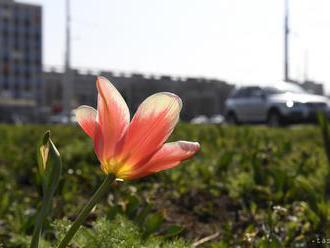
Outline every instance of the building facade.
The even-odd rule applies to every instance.
[[[97,92],[95,84],[97,75],[102,75],[110,79],[120,92],[126,101],[132,113],[135,112],[140,103],[147,97],[157,92],[166,91],[178,94],[182,99],[184,103],[181,118],[184,120],[189,120],[199,115],[205,115],[209,117],[224,113],[224,103],[233,86],[223,81],[200,78],[179,78],[167,76],[157,76],[137,74],[122,74],[124,73],[115,74],[111,72],[97,72],[72,70],[72,75],[74,96],[71,103],[72,107],[76,107],[83,104],[96,107],[97,101]],[[53,114],[59,113],[63,110],[62,103],[63,88],[62,87],[63,73],[54,69],[44,72],[45,94],[45,103],[49,108]]]
[[[26,105],[34,105],[41,101],[42,81],[42,10],[41,6],[19,3],[9,0],[0,0],[0,89],[0,107],[10,103],[14,103],[14,107],[21,104]]]
[[[312,93],[320,95],[324,95],[324,87],[322,83],[314,82],[316,81],[307,80],[305,81],[300,85],[304,88],[304,89]]]

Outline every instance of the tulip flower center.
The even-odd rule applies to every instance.
[[[110,173],[115,175],[117,179],[126,179],[129,175],[131,171],[131,166],[130,166],[127,164],[122,162],[115,159],[109,159],[111,160],[104,161],[101,165],[101,167],[104,173],[109,174],[111,174]]]

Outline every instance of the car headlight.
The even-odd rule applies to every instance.
[[[291,108],[294,106],[294,102],[292,101],[287,101],[286,103],[286,107]]]
[[[304,103],[292,101],[293,100],[288,100],[290,101],[286,101],[286,107],[289,108],[294,108],[292,107],[296,108],[299,108],[304,106]]]

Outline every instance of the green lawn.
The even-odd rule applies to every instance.
[[[210,125],[200,125],[180,124],[170,139],[174,140],[200,141],[202,151],[191,160],[183,163],[180,167],[137,181],[120,183],[112,190],[107,199],[98,205],[75,240],[77,247],[188,247],[208,236],[210,241],[201,243],[200,247],[232,247],[236,245],[260,247],[288,247],[295,244],[307,245],[317,241],[317,237],[330,239],[330,204],[326,185],[328,166],[320,130],[315,126],[299,126],[294,128],[272,129],[264,127],[222,127]],[[54,203],[54,211],[45,228],[43,247],[52,247],[61,233],[75,217],[78,211],[102,182],[103,176],[98,166],[91,141],[77,126],[11,126],[1,125],[0,130],[0,241],[7,247],[25,247],[32,233],[35,211],[40,205],[40,186],[36,177],[37,169],[36,155],[38,142],[46,130],[52,130],[52,137],[62,156],[64,167],[64,173]]]

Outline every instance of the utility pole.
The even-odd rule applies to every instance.
[[[289,75],[289,36],[290,32],[289,25],[289,0],[285,0],[285,11],[284,30],[284,81],[288,81],[290,80]]]
[[[304,82],[307,82],[309,79],[309,55],[307,47],[305,50],[304,57]]]
[[[65,69],[69,69],[70,67],[70,56],[71,51],[70,46],[71,32],[70,28],[71,23],[70,10],[70,0],[66,0],[66,45],[65,50],[66,48],[65,55]]]
[[[72,104],[71,106],[73,95],[73,77],[70,63],[71,51],[71,31],[70,27],[71,23],[70,10],[70,0],[66,0],[66,32],[65,53],[65,61],[63,78],[62,83],[63,106],[63,113],[67,116],[69,124],[71,121],[71,116]]]

